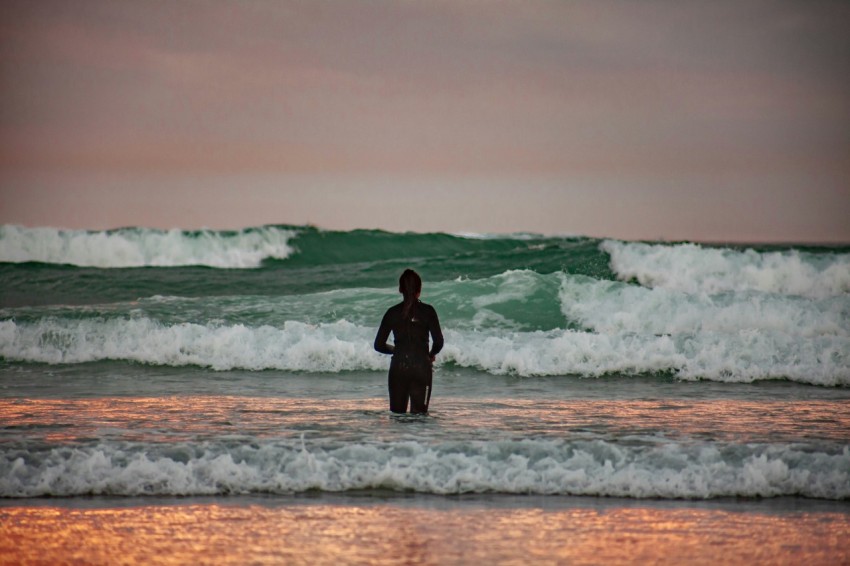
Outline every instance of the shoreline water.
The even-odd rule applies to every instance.
[[[497,495],[440,496],[379,491],[341,494],[324,493],[272,496],[129,498],[89,497],[0,500],[0,563],[124,563],[173,564],[192,563],[321,564],[356,563],[389,564],[534,563],[539,564],[717,563],[840,564],[850,559],[850,507],[846,503],[787,497],[772,499],[715,499],[706,501],[640,500],[615,498]]]
[[[797,496],[685,498],[638,498],[606,496],[482,493],[466,493],[445,495],[385,489],[367,489],[341,492],[313,491],[284,494],[252,494],[169,496],[155,495],[133,496],[107,495],[60,496],[29,497],[25,498],[0,497],[0,508],[23,507],[59,507],[73,509],[94,509],[200,505],[280,507],[306,505],[344,505],[363,506],[386,505],[448,509],[461,507],[567,509],[572,508],[591,508],[601,510],[612,508],[638,508],[677,509],[690,508],[710,510],[721,509],[745,512],[785,512],[802,511],[829,512],[850,514],[850,501],[810,498]]]

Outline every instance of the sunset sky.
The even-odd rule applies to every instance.
[[[850,242],[850,3],[822,1],[635,2],[331,1],[91,1],[3,0],[0,13],[0,223],[98,229],[125,226],[235,228],[269,223],[312,224],[331,229],[376,228],[399,231],[532,232],[651,239]]]

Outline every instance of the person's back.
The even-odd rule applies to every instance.
[[[376,349],[380,352],[390,354],[402,354],[409,357],[422,358],[430,358],[429,343],[429,335],[432,329],[439,330],[436,311],[431,305],[416,301],[410,310],[409,316],[404,316],[404,303],[399,303],[388,310],[380,327],[387,327],[393,332],[394,350],[388,350],[385,343],[381,345],[376,344]]]
[[[384,315],[376,337],[374,346],[377,351],[393,356],[390,367],[388,381],[391,411],[403,413],[407,411],[408,401],[412,413],[424,413],[428,411],[432,381],[432,364],[437,353],[442,349],[443,339],[437,314],[433,307],[418,300],[421,289],[421,279],[413,270],[406,270],[400,279],[400,290],[405,298],[403,302],[389,308]],[[386,344],[391,332],[393,336],[394,345]],[[429,335],[433,341],[429,349]]]

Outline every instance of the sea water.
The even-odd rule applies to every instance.
[[[369,562],[423,555],[413,562],[519,561],[588,562],[637,559],[670,561],[708,546],[729,562],[757,559],[752,548],[732,541],[743,532],[774,561],[848,561],[850,457],[850,247],[633,242],[524,234],[502,235],[403,234],[364,230],[341,232],[302,226],[268,226],[235,231],[126,230],[80,231],[3,226],[0,233],[0,548],[19,560],[52,560],[77,544],[60,533],[93,536],[80,561],[111,562],[116,556],[96,543],[110,531],[112,548],[159,548],[139,561],[186,556],[187,524],[206,520],[191,552],[214,562],[333,562],[342,540],[355,539],[345,552]],[[390,360],[371,349],[383,311],[399,301],[397,278],[409,266],[424,278],[422,299],[437,308],[447,343],[437,360],[429,416],[397,416],[387,412],[386,373]],[[372,529],[406,526],[417,547],[397,552]],[[247,520],[253,532],[277,533],[250,546],[221,543]],[[623,529],[632,533],[630,551],[610,537]],[[787,530],[803,542],[787,545],[771,538]],[[658,537],[663,525],[691,538]],[[559,526],[561,538],[534,538]],[[173,526],[148,532],[151,521]]]

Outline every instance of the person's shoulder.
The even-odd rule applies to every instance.
[[[386,314],[388,315],[392,313],[401,312],[405,303],[401,302],[392,306],[387,309]]]
[[[422,302],[420,302],[420,306],[426,311],[431,314],[436,315],[436,310],[432,305]]]

